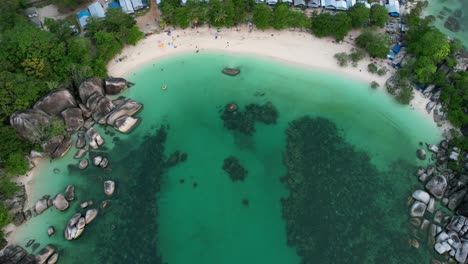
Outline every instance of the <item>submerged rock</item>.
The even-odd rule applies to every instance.
[[[243,168],[240,164],[238,159],[234,156],[230,156],[224,160],[223,169],[223,170],[227,172],[232,181],[244,181],[247,175],[247,170]]]
[[[421,149],[418,149],[417,152],[417,157],[422,160],[425,160],[426,158],[426,154],[425,150]]]
[[[225,68],[222,70],[222,74],[223,73],[230,76],[235,76],[239,74],[240,73],[240,69],[230,68]]]

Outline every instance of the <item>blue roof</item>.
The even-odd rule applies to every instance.
[[[90,16],[90,13],[87,11],[82,11],[78,13],[77,14],[77,15],[81,28],[85,28],[87,24],[87,20]]]
[[[117,2],[111,2],[108,6],[112,8],[116,8],[120,7],[119,3]]]
[[[90,13],[87,11],[82,11],[77,14],[79,20],[80,19],[84,17],[90,16]]]
[[[105,12],[103,8],[100,3],[96,2],[88,6],[88,10],[89,10],[91,15],[97,17],[101,18],[105,17]]]
[[[399,45],[395,45],[392,50],[396,53],[399,53],[401,49],[401,46]]]

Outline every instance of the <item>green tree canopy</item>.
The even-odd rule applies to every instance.
[[[277,5],[276,5],[273,10],[273,19],[272,23],[274,28],[278,30],[283,29],[289,26],[289,21],[290,17],[289,14],[290,14],[288,5],[286,3],[282,3]]]
[[[364,49],[368,52],[370,56],[374,57],[385,58],[388,53],[389,48],[388,50],[387,46],[389,42],[387,36],[376,32],[376,31],[369,29],[365,29],[356,39],[356,45]]]
[[[351,24],[353,28],[358,28],[363,26],[365,22],[369,21],[370,11],[363,3],[357,3],[349,9],[348,14],[350,16],[351,20]]]
[[[272,14],[270,9],[267,4],[263,3],[262,3],[255,5],[253,13],[253,21],[258,29],[264,30],[270,27],[272,19]]]
[[[388,13],[387,9],[383,6],[378,4],[376,4],[372,6],[370,10],[370,20],[372,24],[383,28],[388,20]]]
[[[345,13],[338,13],[334,16],[329,13],[322,13],[319,15],[317,15],[312,18],[312,30],[315,35],[319,37],[329,36],[333,36],[336,40],[340,41],[344,39],[344,38],[351,29],[351,18]]]
[[[417,59],[414,65],[415,79],[418,83],[424,84],[428,84],[429,83],[433,80],[433,76],[435,73],[437,69],[436,65],[435,65],[430,57],[422,56]]]

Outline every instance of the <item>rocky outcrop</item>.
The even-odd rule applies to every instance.
[[[49,237],[53,235],[55,232],[55,228],[53,226],[49,226],[47,232],[47,233]]]
[[[36,261],[34,256],[32,255],[28,255],[28,254],[25,249],[20,246],[14,245],[8,245],[3,251],[0,255],[0,263],[11,264],[21,263],[22,264],[36,264]]]
[[[56,89],[45,96],[39,100],[34,104],[33,109],[42,111],[51,116],[59,116],[64,110],[77,107],[78,105],[75,100],[75,99],[68,89]]]
[[[104,96],[102,96],[96,105],[92,115],[93,119],[100,124],[105,124],[106,122],[106,117],[115,107],[111,100]]]
[[[418,149],[417,152],[417,157],[422,160],[425,160],[426,158],[426,154],[425,150],[421,149]]]
[[[40,198],[35,204],[34,209],[37,214],[40,214],[49,208],[48,201],[48,199],[44,198]]]
[[[57,194],[54,199],[53,202],[54,207],[59,210],[62,211],[68,209],[69,205],[69,203],[62,194]]]
[[[78,168],[82,170],[87,168],[89,166],[89,162],[88,159],[84,159],[80,160],[80,161],[78,165]]]
[[[62,157],[70,150],[72,143],[72,138],[67,136],[62,140],[56,149],[50,156],[52,160],[54,160]]]
[[[65,194],[65,198],[67,201],[71,201],[75,199],[75,187],[73,185],[69,185],[66,187]]]
[[[101,136],[94,128],[91,128],[87,130],[86,133],[89,139],[89,146],[90,146],[94,149],[96,149],[103,145],[104,144],[104,140]]]
[[[78,90],[79,92],[79,96],[81,100],[82,103],[86,104],[88,100],[89,97],[94,93],[101,94],[99,95],[104,95],[103,84],[102,80],[98,78],[88,78],[81,83]]]
[[[121,78],[114,78],[110,77],[112,78],[106,78],[105,81],[105,90],[106,94],[113,95],[115,95],[119,93],[123,90],[130,86],[129,85],[129,84],[125,79]]]
[[[90,209],[86,211],[85,219],[85,223],[88,224],[93,221],[96,217],[98,213],[98,210],[96,209]]]
[[[133,100],[129,99],[128,99],[124,101],[119,105],[109,114],[107,118],[106,123],[112,126],[118,118],[125,116],[132,116],[141,110],[142,106],[141,104]]]
[[[104,192],[107,196],[111,196],[114,193],[115,189],[115,182],[110,180],[108,180],[104,182]]]
[[[425,188],[429,191],[428,192],[432,194],[435,197],[439,199],[441,199],[447,187],[447,179],[442,175],[438,175],[434,177],[426,184]]]
[[[75,132],[82,128],[84,124],[84,118],[83,120],[82,110],[79,108],[68,108],[61,112],[61,115],[65,122],[65,124],[67,132]]]
[[[35,257],[36,263],[39,264],[43,264],[47,262],[47,261],[57,250],[55,247],[49,244],[38,252],[38,253]]]
[[[81,149],[86,146],[86,141],[85,134],[81,132],[79,133],[77,133],[77,138],[76,145],[75,143],[76,148]]]
[[[34,109],[26,109],[17,111],[11,115],[10,119],[10,123],[15,129],[21,138],[25,139],[31,142],[37,142],[45,138],[45,128],[49,125],[51,121],[51,117],[42,111]]]
[[[123,133],[128,133],[138,124],[139,120],[139,118],[135,118],[128,116],[125,115],[115,120],[114,124],[114,128]]]

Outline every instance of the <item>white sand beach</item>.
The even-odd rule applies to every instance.
[[[108,71],[110,76],[123,76],[143,65],[148,64],[162,57],[178,54],[212,51],[220,51],[232,53],[249,54],[266,57],[300,65],[313,69],[317,69],[331,72],[368,83],[375,81],[384,87],[385,82],[395,71],[388,60],[366,58],[358,63],[357,67],[350,66],[340,67],[333,56],[337,53],[350,51],[353,47],[353,42],[352,38],[358,36],[359,32],[351,32],[341,44],[337,43],[330,38],[320,39],[306,32],[294,31],[255,30],[251,32],[245,27],[228,29],[222,28],[219,33],[216,28],[180,29],[172,30],[170,35],[165,32],[148,36],[135,46],[128,46],[113,60],[108,65]],[[415,97],[411,103],[411,107],[423,114],[426,118],[432,119],[432,115],[428,114],[425,109],[428,99],[424,98],[421,93],[415,91]],[[380,67],[386,67],[389,71],[384,77],[367,72],[367,65],[372,62],[376,63]],[[449,127],[445,125],[441,128],[445,130]],[[119,58],[123,59],[117,62]]]

